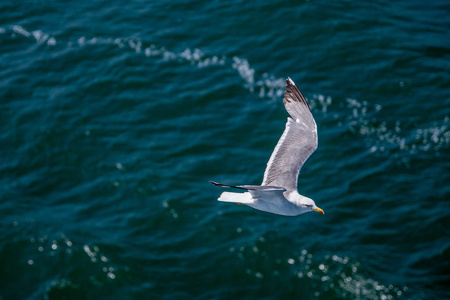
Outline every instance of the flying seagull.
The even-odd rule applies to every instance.
[[[230,202],[247,205],[259,210],[281,215],[290,216],[296,216],[307,212],[314,211],[324,214],[323,210],[316,206],[313,200],[298,193],[297,186],[297,180],[301,168],[310,155],[316,150],[318,144],[317,131],[317,126],[307,102],[293,81],[287,77],[283,102],[287,111],[291,117],[288,117],[285,129],[274,150],[268,162],[264,175],[263,181],[261,185],[242,185],[234,186],[222,184],[213,181],[209,181],[216,186],[245,190],[247,192],[242,193],[228,192],[223,192],[218,199],[219,201]]]

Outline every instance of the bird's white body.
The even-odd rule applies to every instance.
[[[308,212],[310,212],[313,205],[315,205],[313,200],[296,193],[291,193],[286,197],[282,194],[270,195],[266,195],[258,197],[254,197],[250,192],[239,193],[231,192],[223,192],[218,199],[220,201],[244,204],[255,209],[280,215],[289,216],[296,216]],[[306,207],[304,203],[308,203],[311,207]]]
[[[300,195],[297,190],[297,178],[300,170],[304,163],[312,153],[316,150],[318,143],[316,123],[312,115],[309,107],[305,99],[292,80],[289,77],[286,81],[286,90],[284,94],[283,102],[287,111],[292,118],[288,118],[285,129],[276,146],[269,160],[264,174],[264,178],[261,186],[253,185],[247,185],[233,186],[212,182],[215,186],[241,189],[247,191],[243,193],[223,192],[218,200],[225,202],[232,202],[249,206],[259,210],[281,215],[290,216],[296,216],[307,212],[314,211],[324,213],[322,209],[318,208],[313,200],[307,197]]]

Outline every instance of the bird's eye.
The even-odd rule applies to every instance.
[[[311,205],[309,205],[305,204],[305,207],[309,207],[308,208],[313,206]]]

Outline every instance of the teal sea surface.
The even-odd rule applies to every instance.
[[[0,1],[0,299],[450,299],[450,5],[448,1],[267,1],[120,1],[18,1]],[[209,179],[228,184],[260,184],[267,162],[284,129],[287,116],[282,101],[286,77],[292,78],[309,102],[318,127],[319,147],[306,163],[299,177],[299,192],[311,198],[326,214],[310,213],[297,217],[285,217],[258,211],[248,207],[215,201],[223,190],[209,184]]]

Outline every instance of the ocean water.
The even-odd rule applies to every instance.
[[[20,1],[1,1],[0,7],[0,299],[449,299],[450,293],[450,8],[448,1],[239,1]],[[208,183],[208,179],[230,184],[259,184],[271,153],[283,131],[287,115],[282,103],[285,77],[291,77],[309,101],[318,126],[319,148],[308,160],[299,177],[299,192],[314,199],[326,214],[310,213],[297,217],[283,217],[216,200],[222,190]]]

